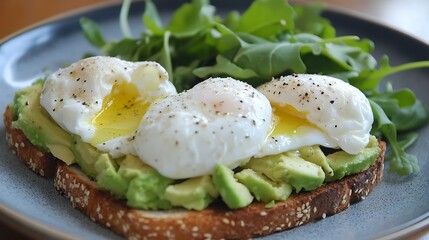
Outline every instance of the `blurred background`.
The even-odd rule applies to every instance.
[[[429,22],[429,1],[425,0],[329,0],[319,0],[330,5],[352,11],[382,23],[398,29],[409,34],[419,38],[429,44],[429,30],[427,26]],[[29,26],[38,22],[59,14],[84,7],[93,6],[99,4],[115,2],[121,2],[121,0],[24,0],[0,0],[0,21],[1,25],[0,32],[0,40],[18,30]],[[310,0],[289,0],[293,2],[307,3],[316,1]]]
[[[357,14],[396,29],[413,36],[425,42],[429,45],[429,0],[327,0],[323,0],[327,5]],[[105,4],[122,2],[120,0],[0,0],[0,40],[11,36],[18,31],[39,24],[44,21],[50,21],[64,14],[70,14],[83,8],[94,7],[100,4]],[[5,239],[29,239],[23,237],[23,235],[4,223],[0,223],[0,238]],[[422,239],[429,240],[429,229],[426,228],[407,239]],[[306,3],[315,2],[310,0],[290,0],[291,2]]]

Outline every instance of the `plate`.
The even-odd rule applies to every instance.
[[[314,222],[292,230],[272,235],[265,239],[282,239],[286,237],[293,239],[372,239],[381,237],[403,236],[416,228],[429,226],[429,160],[428,144],[429,140],[429,126],[420,131],[421,138],[411,149],[412,153],[418,155],[421,171],[418,175],[399,178],[386,170],[384,180],[363,202],[353,205],[346,211],[320,221]],[[87,52],[98,52],[84,38],[79,25],[79,18],[85,15],[100,24],[103,33],[107,39],[121,39],[118,17],[120,9],[120,5],[104,5],[98,8],[76,13],[26,30],[2,42],[0,46],[0,86],[1,92],[0,109],[4,109],[8,103],[12,102],[14,94],[17,90],[26,86],[39,77],[46,71],[53,71],[60,67],[78,60]],[[57,238],[114,239],[118,236],[92,222],[77,210],[73,209],[69,201],[56,192],[51,179],[41,178],[25,167],[9,150],[4,137],[0,138],[0,216],[24,231],[45,238]],[[429,55],[429,46],[413,38],[395,30],[344,12],[329,10],[324,15],[330,19],[340,35],[356,35],[374,40],[376,47],[374,55],[379,59],[383,53],[389,54],[392,65],[427,59]],[[395,75],[390,78],[398,88],[407,87],[411,88],[425,104],[429,106],[429,69],[421,69]],[[141,17],[144,3],[135,2],[130,13],[130,23],[134,31],[134,37],[142,30]],[[162,0],[157,2],[162,16],[167,17],[180,3],[176,1]],[[217,0],[211,2],[218,6],[218,12],[241,8],[236,1]],[[3,121],[0,126],[0,136],[6,136]]]

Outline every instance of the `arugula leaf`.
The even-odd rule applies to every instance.
[[[268,43],[256,44],[250,44],[240,49],[236,56],[234,57],[233,61],[239,65],[251,69],[263,78],[268,79],[274,76],[277,76],[289,69],[293,72],[302,73],[306,71],[306,67],[300,56],[301,44],[295,44],[286,42],[278,43],[266,42]]]
[[[375,93],[369,94],[369,98],[380,106],[383,110],[386,115],[395,125],[397,131],[407,131],[417,129],[427,124],[429,120],[429,112],[427,108],[423,105],[421,101],[417,99],[414,93],[409,89],[402,89],[397,91],[393,91],[391,83],[387,83],[386,90],[382,93]]]
[[[147,29],[148,33],[151,33],[155,35],[162,35],[163,31],[162,22],[157,10],[156,7],[151,0],[146,0],[145,10],[143,16],[143,21]]]
[[[256,0],[243,14],[238,24],[237,28],[232,30],[239,32],[244,32],[268,39],[273,38],[277,35],[287,30],[294,30],[293,8],[284,0],[273,0],[269,1],[265,0]]]
[[[84,36],[89,42],[97,47],[101,48],[105,45],[105,41],[97,24],[93,21],[87,18],[84,17],[80,19],[80,24],[82,28]]]
[[[210,76],[228,76],[239,79],[246,79],[258,77],[258,76],[253,70],[249,69],[245,69],[241,68],[230,61],[221,55],[216,56],[216,64],[212,66],[208,67],[204,67],[196,68],[193,72],[195,75],[201,78],[206,78]]]
[[[409,63],[393,67],[389,65],[389,60],[388,56],[384,55],[381,60],[379,69],[373,68],[366,70],[360,72],[359,76],[354,78],[350,79],[350,83],[357,87],[363,91],[367,90],[376,89],[380,83],[386,76],[391,75],[398,72],[420,68],[425,68],[429,67],[429,61],[421,61]]]
[[[376,103],[370,99],[370,102],[374,115],[375,122],[374,120],[375,129],[382,132],[384,136],[388,139],[390,146],[392,157],[391,161],[390,170],[395,172],[400,175],[407,175],[419,172],[419,167],[417,159],[414,155],[409,154],[405,152],[405,147],[400,145],[400,142],[397,141],[396,129],[395,125],[387,116],[384,112],[382,108]]]
[[[139,42],[134,39],[126,38],[116,43],[111,42],[107,44],[105,44],[101,50],[111,56],[116,56],[127,59],[132,59],[133,53],[139,46]]]
[[[166,31],[170,31],[173,36],[180,37],[186,37],[191,36],[196,34],[200,31],[210,27],[214,21],[214,16],[215,8],[208,4],[208,0],[193,0],[192,3],[185,3],[174,13],[170,22],[165,28]]]
[[[324,38],[334,38],[336,35],[336,31],[334,27],[330,23],[330,21],[322,17],[321,18],[321,14],[324,9],[324,5],[320,3],[317,3],[313,5],[299,6],[301,5],[294,6],[295,18],[295,29],[297,33],[309,33]]]
[[[412,145],[416,142],[419,136],[419,135],[417,132],[413,131],[411,132],[407,132],[409,133],[403,134],[398,136],[398,144],[404,148],[405,149],[406,149]]]

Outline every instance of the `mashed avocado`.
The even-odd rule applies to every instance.
[[[223,165],[218,165],[213,175],[180,180],[169,179],[161,175],[153,168],[147,165],[135,156],[129,155],[120,158],[114,159],[108,154],[99,151],[87,143],[81,141],[80,137],[72,135],[65,131],[55,123],[41,106],[39,100],[43,85],[43,81],[38,81],[31,86],[17,92],[11,108],[17,120],[13,122],[13,126],[22,130],[32,144],[38,147],[41,151],[50,152],[56,157],[69,164],[77,163],[85,174],[94,180],[100,187],[109,191],[120,199],[126,199],[128,206],[144,209],[167,209],[177,206],[189,209],[201,210],[205,208],[220,195],[225,204],[234,209],[244,207],[251,203],[254,199],[268,203],[275,201],[287,199],[292,191],[311,190],[321,186],[324,182],[337,180],[351,174],[357,173],[366,169],[374,162],[380,150],[377,144],[377,139],[372,136],[368,145],[362,152],[356,155],[350,155],[341,150],[326,156],[318,146],[307,147],[281,154],[259,158],[253,158],[245,165],[233,170]]]

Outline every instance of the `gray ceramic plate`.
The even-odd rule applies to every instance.
[[[421,173],[415,176],[399,178],[387,172],[382,184],[361,203],[353,205],[347,211],[314,223],[289,231],[272,235],[268,239],[350,239],[371,239],[389,235],[400,236],[418,227],[429,225],[429,151],[429,126],[421,131],[420,141],[410,150],[420,158]],[[78,21],[80,16],[87,16],[98,22],[107,38],[121,38],[118,22],[119,5],[109,5],[78,13],[24,31],[1,43],[0,48],[0,86],[1,92],[0,109],[4,109],[7,104],[11,102],[15,91],[27,85],[41,75],[45,69],[55,70],[59,67],[77,60],[89,51],[96,52],[83,38]],[[36,234],[45,238],[60,238],[73,237],[91,239],[118,238],[114,234],[92,222],[78,211],[72,208],[70,202],[55,191],[52,180],[40,178],[28,169],[9,151],[4,137],[0,139],[0,216],[27,233]],[[326,15],[338,30],[338,34],[351,34],[372,39],[376,45],[375,55],[379,57],[383,53],[389,54],[393,65],[429,58],[429,46],[401,33],[361,18],[336,11],[327,11]],[[397,87],[410,87],[429,106],[429,70],[425,69],[395,75],[391,77]],[[140,16],[143,8],[142,3],[136,3],[131,12],[131,23],[137,36],[141,28]],[[165,0],[156,2],[161,9],[161,13],[166,16],[180,3]],[[219,6],[219,11],[225,11],[229,9],[241,9],[237,1],[212,1]],[[0,124],[0,135],[5,136],[4,124]]]

